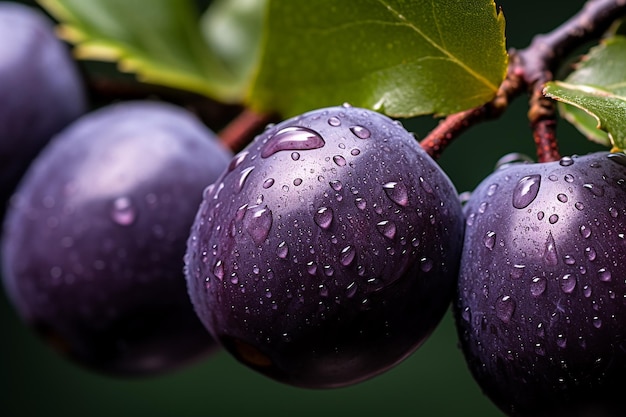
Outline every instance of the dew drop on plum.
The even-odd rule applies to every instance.
[[[266,158],[280,151],[291,151],[313,149],[317,149],[323,147],[325,143],[324,139],[316,132],[310,129],[303,127],[287,127],[280,130],[268,139],[261,151],[261,157]]]
[[[507,323],[511,320],[516,307],[515,302],[510,296],[506,295],[499,298],[496,302],[495,309],[497,317],[504,322]]]
[[[408,206],[408,192],[407,188],[405,184],[401,182],[389,182],[385,184],[384,183],[383,188],[387,196],[395,203],[401,206]]]
[[[531,176],[526,176],[519,180],[516,187],[513,192],[513,206],[518,209],[523,209],[532,203],[538,194],[541,182],[541,175],[529,175]]]
[[[314,216],[314,220],[317,225],[323,229],[327,229],[331,226],[333,219],[333,212],[331,208],[325,207],[321,207],[316,211]]]
[[[357,125],[350,128],[350,130],[354,135],[360,139],[366,139],[370,138],[371,134],[371,132],[366,128],[362,126]]]
[[[263,243],[267,237],[272,227],[273,219],[272,213],[266,205],[264,206],[257,205],[249,207],[243,219],[245,228],[248,233],[256,244],[259,245]]]
[[[537,297],[541,295],[545,292],[547,285],[547,280],[543,277],[533,277],[530,284],[530,290],[531,294],[535,297]]]

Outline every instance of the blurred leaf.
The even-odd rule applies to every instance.
[[[263,21],[267,0],[214,0],[201,20],[201,27],[205,40],[215,54],[220,57],[224,65],[236,79],[241,91],[248,86],[259,58],[259,52],[261,37],[260,35],[263,29]]]
[[[581,109],[593,117],[596,121],[596,127],[607,132],[609,141],[612,146],[614,151],[619,150],[623,151],[626,147],[626,97],[619,96],[609,91],[596,87],[585,85],[577,85],[560,82],[551,82],[546,84],[544,92],[547,96],[573,106]]]
[[[274,0],[269,2],[262,56],[258,73],[249,98],[250,104],[259,111],[278,111],[286,117],[315,108],[348,102],[352,105],[371,108],[399,118],[423,114],[448,114],[483,104],[493,98],[505,75],[507,63],[504,33],[504,17],[497,12],[493,0],[376,0],[346,1],[324,0]]]
[[[136,73],[138,78],[143,81],[193,91],[227,101],[241,100],[243,90],[239,72],[230,65],[232,61],[222,60],[217,52],[211,50],[204,40],[199,25],[199,18],[195,4],[189,0],[91,0],[39,0],[40,5],[61,22],[59,30],[61,37],[76,45],[75,52],[77,57],[86,59],[118,61],[121,71]]]
[[[626,96],[626,56],[626,37],[620,35],[603,40],[599,45],[593,48],[589,52],[577,66],[575,71],[570,74],[564,81],[568,84],[594,87],[617,96]],[[583,134],[591,140],[608,146],[610,142],[608,135],[604,132],[598,129],[598,122],[596,118],[588,114],[584,110],[572,105],[562,104],[559,107],[562,116],[570,122]]]

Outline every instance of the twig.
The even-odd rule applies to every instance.
[[[224,129],[219,132],[219,136],[223,144],[224,144],[236,153],[243,148],[251,141],[254,136],[258,133],[268,124],[275,120],[277,116],[266,114],[260,114],[245,108],[241,113],[230,122]]]
[[[556,131],[556,110],[553,102],[542,95],[543,84],[553,79],[554,72],[559,63],[581,45],[589,41],[599,39],[614,21],[626,13],[626,0],[589,0],[579,12],[551,32],[536,36],[528,47],[519,51],[509,50],[510,60],[507,76],[493,101],[480,107],[448,116],[420,142],[432,157],[436,159],[451,142],[472,125],[485,120],[499,117],[506,109],[511,101],[526,90],[530,96],[528,117],[536,145],[538,161],[543,162],[559,159]]]

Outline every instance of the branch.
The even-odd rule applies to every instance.
[[[589,0],[579,12],[551,32],[536,36],[528,47],[519,51],[509,50],[510,60],[507,75],[495,98],[490,102],[477,108],[448,116],[420,142],[431,156],[436,159],[451,142],[470,127],[482,121],[499,117],[507,108],[511,101],[525,91],[530,95],[528,116],[536,145],[538,161],[543,162],[557,160],[559,156],[556,134],[556,111],[554,102],[543,96],[542,90],[545,83],[553,79],[554,72],[558,65],[577,48],[587,42],[599,39],[609,28],[614,21],[626,14],[626,0]]]

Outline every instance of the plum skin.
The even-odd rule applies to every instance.
[[[379,113],[343,106],[316,110],[269,127],[238,155],[205,196],[193,225],[185,258],[189,293],[198,315],[214,337],[240,362],[271,378],[290,385],[311,388],[341,387],[363,381],[391,368],[420,346],[437,325],[451,302],[461,249],[463,222],[460,201],[450,180],[403,127]]]
[[[11,2],[1,2],[0,7],[0,88],[2,92],[2,108],[0,112],[0,203],[4,212],[6,202],[34,157],[47,144],[51,137],[88,110],[87,96],[79,69],[72,57],[68,47],[55,36],[52,20],[33,7]]]
[[[190,227],[205,187],[217,178],[233,154],[220,145],[213,133],[183,109],[165,103],[142,101],[107,106],[82,117],[53,139],[32,164],[11,201],[4,224],[2,243],[3,284],[20,317],[67,357],[92,370],[117,376],[141,376],[157,374],[178,368],[212,352],[217,346],[195,315],[187,295],[183,271],[183,256]]]
[[[622,270],[626,260],[624,236],[626,229],[626,168],[623,155],[601,152],[583,156],[566,157],[556,162],[541,164],[517,164],[494,172],[478,186],[464,208],[467,218],[466,232],[454,310],[461,345],[470,370],[486,395],[506,414],[516,416],[552,416],[623,415],[626,361],[626,323],[623,319],[626,306],[626,280]]]

